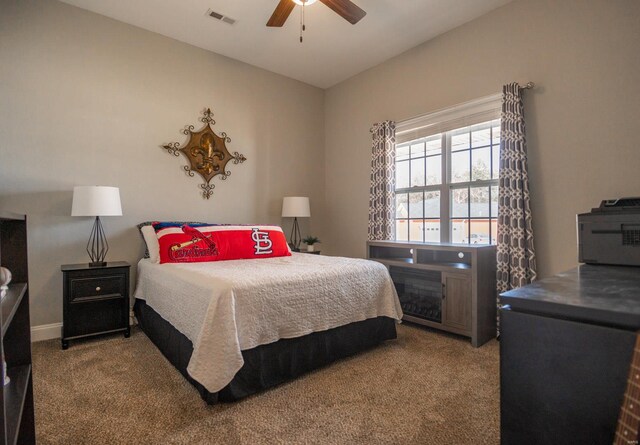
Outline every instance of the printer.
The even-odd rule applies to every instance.
[[[640,266],[640,197],[635,198],[624,198],[602,201],[599,207],[593,208],[590,212],[577,215],[578,248],[579,262],[594,264],[623,265],[630,266]]]

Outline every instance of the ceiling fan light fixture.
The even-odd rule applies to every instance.
[[[305,7],[314,3],[318,0],[279,0],[278,4],[275,9],[266,25],[269,27],[282,27],[291,13],[295,8],[296,5],[301,5],[301,16],[303,16]],[[367,13],[350,0],[321,0],[322,3],[353,25],[359,22]],[[304,19],[301,17],[301,28],[304,28]]]

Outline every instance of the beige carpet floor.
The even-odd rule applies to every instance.
[[[499,442],[499,358],[497,342],[493,341],[476,350],[462,338],[403,324],[399,326],[399,339],[316,371],[291,382],[235,403],[206,406],[195,390],[165,359],[141,331],[135,329],[130,339],[114,336],[73,343],[67,351],[61,351],[58,340],[33,344],[37,439],[39,444],[253,444],[272,443],[295,444],[495,444]]]

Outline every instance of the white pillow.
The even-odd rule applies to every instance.
[[[153,263],[160,263],[159,250],[159,243],[154,227],[151,225],[147,225],[140,228],[149,253],[149,260]]]

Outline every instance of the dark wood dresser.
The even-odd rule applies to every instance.
[[[103,267],[91,267],[87,264],[62,265],[61,269],[63,273],[63,327],[62,348],[67,350],[70,340],[107,333],[124,332],[125,337],[129,337],[130,333],[129,316],[130,305],[129,292],[129,282],[130,264],[126,262],[111,262]]]
[[[612,444],[625,390],[637,332],[640,328],[640,268],[635,267],[582,265],[575,269],[502,294],[500,351],[501,357],[501,443],[505,445],[550,444]]]

